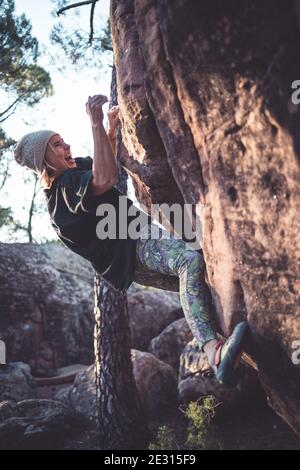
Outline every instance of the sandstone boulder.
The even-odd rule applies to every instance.
[[[157,336],[151,340],[148,351],[164,362],[172,366],[177,374],[180,361],[180,357],[184,348],[189,341],[193,339],[193,335],[185,318],[181,318],[176,320],[170,324]]]
[[[171,292],[155,289],[139,291],[129,296],[128,297],[128,308],[129,322],[131,334],[131,348],[143,351],[147,351],[150,341],[159,334],[161,333],[164,328],[175,320],[182,317],[183,313],[178,293]]]
[[[153,355],[146,352],[142,352],[132,349],[131,354],[134,375],[138,391],[145,416],[150,419],[160,416],[168,411],[177,405],[177,377],[172,367],[159,360]],[[72,387],[67,390],[60,391],[56,394],[55,398],[62,401],[68,406],[85,417],[90,423],[96,423],[96,399],[95,376],[94,364],[84,371],[79,373],[76,378]]]
[[[251,354],[258,366],[261,380],[274,410],[300,435],[300,364],[293,362],[294,345],[300,338],[299,284],[300,274],[300,166],[299,125],[300,107],[292,102],[292,83],[300,76],[299,49],[299,1],[284,1],[242,2],[213,0],[208,3],[189,0],[111,0],[111,26],[118,87],[118,97],[123,121],[122,134],[124,145],[122,163],[132,177],[137,199],[149,209],[152,203],[191,203],[195,205],[194,218],[200,217],[202,225],[201,238],[206,265],[208,282],[215,306],[220,330],[226,337],[238,320],[247,319],[252,333]]]
[[[52,243],[39,244],[21,243],[8,244],[0,243],[0,339],[5,340],[7,352],[7,362],[22,360],[31,366],[33,375],[45,375],[59,367],[79,362],[88,364],[93,362],[93,271],[88,262],[71,252],[61,245]]]

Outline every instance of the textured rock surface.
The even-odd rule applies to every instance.
[[[180,357],[184,348],[189,341],[193,339],[193,335],[185,318],[180,318],[170,324],[157,336],[151,340],[148,351],[153,354],[162,361],[172,366],[177,374],[180,361]]]
[[[16,362],[0,366],[0,402],[6,400],[10,400],[19,401],[27,399],[35,398],[36,394],[36,387],[35,382],[31,374],[30,365],[20,362]]]
[[[128,297],[128,303],[129,321],[131,333],[131,348],[147,352],[149,344],[153,337],[157,336],[168,325],[183,315],[178,293],[166,292],[162,290],[145,290],[134,294]]]
[[[144,407],[147,418],[150,419],[154,417],[161,416],[177,406],[177,376],[172,367],[156,358],[154,355],[146,352],[142,352],[132,349],[131,353],[133,364],[133,371],[141,401]]]
[[[67,389],[58,391],[55,398],[60,400],[82,415],[86,417],[89,422],[96,423],[96,398],[95,375],[95,370],[94,365],[90,365],[86,370],[79,373],[77,375],[72,386]]]
[[[220,330],[227,335],[238,320],[247,318],[252,332],[252,354],[258,364],[261,378],[274,409],[300,434],[300,366],[291,362],[293,341],[300,339],[299,281],[300,229],[299,107],[291,103],[291,83],[300,76],[299,51],[300,34],[295,8],[300,2],[285,1],[243,2],[213,0],[209,3],[190,0],[111,0],[111,24],[118,82],[118,98],[123,118],[123,140],[128,152],[123,151],[122,160],[132,177],[138,199],[148,207],[152,203],[194,202],[203,225],[203,247],[207,270],[207,276],[217,312]]]
[[[30,449],[35,450],[56,449],[61,448],[65,439],[74,435],[78,432],[83,430],[87,425],[86,421],[75,413],[61,402],[53,400],[46,400],[31,399],[18,402],[10,401],[4,401],[0,403],[0,449],[4,450],[13,449],[23,450]]]
[[[218,408],[218,413],[227,413],[240,408],[246,408],[257,405],[258,406],[263,403],[263,395],[257,374],[252,368],[242,363],[239,368],[239,377],[237,385],[233,388],[229,389],[222,386],[213,375],[206,374],[209,366],[205,353],[200,352],[195,339],[194,339],[185,346],[180,357],[180,363],[178,381],[178,398],[180,403],[187,403],[190,401],[195,401],[200,397],[204,397],[209,395],[213,395],[219,403]]]
[[[32,372],[45,371],[73,363],[93,363],[93,272],[89,263],[60,245],[47,243],[42,245],[30,244],[6,244],[0,243],[0,338],[6,342],[7,352],[7,362],[14,360],[21,360],[31,365]]]
[[[162,415],[177,405],[177,377],[172,367],[159,360],[152,354],[131,349],[131,355],[133,366],[133,371],[138,391],[145,414],[148,419],[154,418]],[[74,382],[74,385],[67,390],[61,391],[57,393],[56,398],[63,401],[64,403],[84,416],[90,421],[95,421],[96,417],[96,400],[95,377],[94,365],[92,365],[84,371],[78,374]]]

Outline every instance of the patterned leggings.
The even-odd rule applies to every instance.
[[[184,314],[191,331],[196,339],[201,350],[204,344],[210,340],[217,339],[209,290],[205,281],[204,272],[204,260],[201,252],[195,250],[189,247],[183,240],[175,238],[163,229],[159,229],[151,224],[152,234],[154,230],[158,239],[152,238],[139,238],[137,245],[137,256],[141,264],[151,270],[179,277],[179,291],[180,299]],[[148,236],[151,234],[148,228]]]

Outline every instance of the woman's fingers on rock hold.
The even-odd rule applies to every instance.
[[[101,101],[105,102],[109,100],[108,99],[107,96],[103,95],[95,95],[88,99],[92,102],[103,102]]]
[[[108,98],[104,95],[94,95],[93,97],[89,97],[87,102],[86,104],[90,106],[98,105],[102,105],[101,106],[107,102],[108,100]]]
[[[108,114],[112,116],[116,116],[117,115],[119,111],[119,107],[113,107],[108,110]]]

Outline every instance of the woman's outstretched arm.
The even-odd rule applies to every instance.
[[[107,97],[103,95],[96,95],[92,97],[89,97],[86,108],[91,120],[94,145],[93,168],[92,166],[93,177],[90,184],[90,190],[94,196],[105,192],[116,184],[117,176],[117,162],[116,157],[113,151],[111,143],[103,125],[103,114],[102,107],[105,102],[107,102]]]

